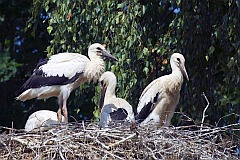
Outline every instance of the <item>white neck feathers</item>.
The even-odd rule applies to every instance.
[[[177,70],[173,71],[169,76],[168,74],[169,78],[168,80],[170,81],[166,82],[169,84],[167,84],[168,88],[168,92],[175,96],[175,95],[180,93],[181,88],[183,81],[183,76],[181,72],[182,71],[175,71]]]
[[[101,76],[104,72],[105,70],[105,66],[104,62],[102,58],[98,56],[93,57],[95,58],[91,57],[90,58],[89,64],[88,62],[85,72],[86,73],[84,73],[90,83],[91,79],[95,84],[97,81]]]
[[[107,103],[109,99],[114,98],[116,98],[115,92],[116,84],[117,83],[113,83],[110,81],[106,91],[105,96],[104,102],[106,102]]]

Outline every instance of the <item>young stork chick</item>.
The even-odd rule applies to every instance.
[[[137,113],[136,119],[138,123],[146,124],[147,123],[154,123],[159,124],[160,128],[162,126],[169,126],[171,122],[171,120],[174,114],[175,109],[179,101],[180,97],[180,92],[183,81],[183,76],[185,76],[187,80],[189,80],[188,75],[185,68],[185,60],[182,54],[178,53],[175,53],[171,56],[170,63],[172,69],[172,73],[158,78],[153,81],[145,88],[140,97],[139,103],[137,109]]]
[[[61,121],[61,115],[63,112],[66,124],[68,121],[67,100],[71,92],[87,81],[89,82],[92,81],[96,82],[100,77],[105,70],[105,66],[103,58],[105,57],[112,60],[116,61],[117,59],[110,54],[102,45],[98,43],[94,43],[89,47],[88,52],[88,57],[77,53],[61,53],[54,55],[47,59],[45,59],[38,63],[31,76],[23,85],[17,93],[19,95],[16,99],[24,101],[34,98],[41,99],[45,99],[51,97],[58,97],[59,104],[59,108],[57,114],[59,124]]]
[[[103,73],[100,79],[101,91],[100,101],[99,106],[101,108],[100,121],[100,126],[104,128],[107,127],[110,121],[119,120],[135,121],[134,118],[134,114],[132,108],[132,106],[125,100],[121,98],[117,98],[115,94],[116,83],[117,83],[116,77],[112,72],[106,71],[108,72]]]
[[[39,130],[37,129],[43,130],[51,126],[51,125],[58,124],[57,113],[52,111],[46,110],[40,110],[31,114],[28,119],[25,125],[25,131],[30,132],[28,131]],[[62,122],[64,122],[64,117],[62,117]]]

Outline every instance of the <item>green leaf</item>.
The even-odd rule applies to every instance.
[[[72,27],[67,27],[68,32],[72,32]]]
[[[131,60],[132,59],[127,59],[127,64],[130,64]]]
[[[47,52],[50,53],[51,49],[51,46],[48,46],[47,48]]]
[[[73,41],[76,42],[77,42],[76,37],[77,36],[73,36]]]
[[[144,55],[147,55],[149,51],[148,52],[148,48],[144,47],[143,52]]]
[[[116,17],[116,24],[119,24],[119,17]]]
[[[49,8],[49,4],[48,6],[49,2],[50,1],[46,1],[45,4],[44,8],[45,6],[45,11],[48,12]]]
[[[51,33],[53,29],[53,27],[52,26],[48,26],[47,29],[48,34],[52,34]]]
[[[210,60],[209,59],[209,56],[207,54],[205,57],[206,61]]]
[[[142,52],[138,52],[137,56],[138,60],[142,58],[143,56]]]
[[[149,71],[148,67],[144,67],[144,69],[143,70],[146,75],[148,75]]]
[[[208,54],[210,55],[215,51],[215,47],[213,46],[211,46],[208,50]]]
[[[77,114],[79,114],[81,110],[78,108],[76,111]]]
[[[97,107],[96,106],[93,112],[94,119],[95,118],[99,118],[100,116],[100,109]]]
[[[146,5],[143,5],[142,9],[143,13],[144,15],[145,13],[147,8]]]
[[[120,9],[121,7],[121,10],[124,6],[124,3],[120,3],[122,4],[117,4],[117,8]]]
[[[32,31],[31,34],[35,39],[35,31]]]

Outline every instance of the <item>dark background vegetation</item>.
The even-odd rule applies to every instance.
[[[149,1],[145,0],[113,1],[107,0],[103,1],[47,0],[0,0],[0,7],[0,126],[22,128],[28,116],[35,111],[42,109],[58,110],[56,98],[51,98],[47,100],[30,100],[25,102],[15,101],[15,93],[31,74],[39,59],[61,52],[78,52],[86,55],[88,46],[92,43],[99,42],[106,45],[108,50],[120,60],[116,64],[107,63],[106,69],[114,72],[118,80],[117,95],[128,100],[136,110],[141,91],[154,79],[170,72],[169,58],[173,52],[181,52],[186,58],[186,68],[190,78],[189,82],[184,82],[181,93],[181,99],[176,111],[191,117],[196,123],[201,122],[202,113],[207,104],[202,95],[203,91],[210,102],[205,123],[220,126],[239,122],[240,105],[240,67],[239,63],[240,57],[240,2],[236,0],[207,0],[203,1],[195,0],[167,0]],[[90,119],[97,115],[97,107],[99,96],[99,85],[90,83],[84,85],[72,93],[68,101],[69,113],[74,119],[70,117],[70,121]],[[182,114],[174,114],[173,125],[182,125],[187,124]]]

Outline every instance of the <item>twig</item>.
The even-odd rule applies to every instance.
[[[10,154],[12,156],[10,151],[6,144],[7,143],[5,143],[0,139],[1,144],[3,145]]]
[[[85,125],[83,120],[82,122],[82,126],[84,131],[85,131]]]
[[[238,123],[233,123],[235,124],[231,124],[221,127],[218,128],[225,129],[229,129],[229,127],[239,126],[240,128],[240,124]],[[238,131],[240,130],[240,129],[239,127],[239,129],[234,129]],[[231,130],[234,130],[232,127]]]
[[[9,130],[10,135],[11,133],[11,131],[20,131],[21,132],[25,130],[21,129],[15,129],[11,127],[12,128],[1,126],[0,125],[0,129],[4,129]]]
[[[65,159],[63,155],[61,150],[62,150],[60,146],[58,149],[59,150],[59,154],[62,160],[66,160]]]
[[[207,103],[207,104],[203,112],[203,114],[201,124],[201,131],[203,126],[204,121],[207,116],[206,114],[205,116],[206,111],[208,108],[210,103],[209,102],[204,92],[202,94],[205,99]]]
[[[76,122],[77,122],[77,120],[74,116],[70,115],[71,118]]]
[[[125,159],[123,158],[122,158],[109,152],[110,151],[101,150],[98,148],[93,146],[91,147],[102,152],[104,152],[112,156],[113,157],[123,160]]]
[[[122,125],[118,123],[115,127],[102,131],[96,123],[81,122],[72,127],[67,127],[72,124],[66,124],[67,126],[51,128],[49,131],[35,133],[31,132],[20,133],[17,131],[13,134],[8,134],[0,135],[0,159],[67,159],[142,159],[185,159],[187,155],[189,159],[238,159],[234,152],[234,147],[240,143],[237,133],[239,132],[237,123],[228,125],[223,127],[218,127],[207,125],[201,126],[201,124],[188,126],[170,127],[157,128],[152,125],[145,125],[137,128],[136,133],[129,130],[131,125]],[[137,136],[138,132],[141,136]],[[230,134],[230,136],[225,136]]]
[[[155,156],[153,150],[147,146],[145,146],[152,154],[152,158],[156,160],[159,159],[155,157],[157,156]]]
[[[136,137],[136,133],[135,133],[131,135],[119,141],[118,141],[115,143],[109,146],[109,147],[113,147],[125,141],[134,137],[135,135]]]
[[[190,121],[194,123],[195,124],[194,120],[182,112],[174,112],[174,114],[178,114],[182,115],[182,116],[187,118],[188,119],[184,121]]]
[[[12,124],[10,132],[10,135],[13,131],[13,120],[12,123],[10,124]]]
[[[27,141],[27,139],[21,139],[18,137],[12,137],[12,140],[14,140],[30,148],[32,148],[29,146],[33,146],[36,144],[30,141]]]
[[[86,135],[87,138],[94,139],[95,142],[99,144],[104,148],[108,150],[110,150],[110,147],[106,145],[101,142],[96,138],[89,136],[91,135]]]
[[[235,113],[231,113],[231,114],[226,115],[220,118],[219,119],[217,123],[216,124],[217,127],[219,123],[223,118],[228,117],[233,115],[238,116],[240,116],[240,115]]]

